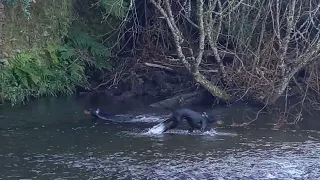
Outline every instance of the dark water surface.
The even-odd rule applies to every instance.
[[[70,97],[66,99],[47,99],[38,101],[19,108],[0,107],[0,179],[153,179],[286,179],[320,179],[320,131],[279,131],[263,129],[240,130],[232,129],[218,129],[201,134],[197,132],[190,134],[185,130],[181,129],[172,131],[159,136],[147,135],[146,131],[164,118],[169,113],[148,107],[146,103],[137,104],[108,102],[100,106],[105,110],[109,109],[113,112],[140,115],[135,123],[119,124],[101,124],[93,125],[88,117],[83,116],[83,109],[88,107],[88,101]],[[215,113],[235,118],[240,117],[236,108],[215,109]],[[200,106],[194,109],[201,110]]]

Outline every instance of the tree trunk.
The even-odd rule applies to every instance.
[[[297,60],[299,62],[294,65],[294,66],[289,68],[289,66],[285,64],[285,70],[291,69],[290,71],[285,73],[285,74],[282,78],[278,87],[274,90],[274,94],[267,100],[266,104],[270,105],[275,103],[277,99],[281,96],[286,89],[288,87],[289,83],[296,73],[298,72],[304,67],[318,60],[319,57],[320,59],[320,42],[316,49],[309,54],[304,54],[301,58]]]
[[[273,94],[272,94],[270,98],[269,97],[265,103],[266,104],[271,105],[275,103],[277,99],[281,96],[288,86],[289,83],[292,77],[293,76],[286,75],[288,76],[283,77],[279,86],[275,89]]]
[[[199,83],[207,90],[213,95],[218,97],[224,100],[231,100],[231,96],[224,91],[219,88],[218,87],[214,85],[201,74],[199,73],[193,73],[193,76],[196,82],[197,81]]]

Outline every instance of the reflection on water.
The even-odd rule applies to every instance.
[[[33,109],[32,114],[25,109],[21,109],[15,113],[9,110],[2,112],[0,135],[0,179],[222,179],[320,179],[320,132],[314,131],[284,132],[258,129],[252,130],[218,129],[202,133],[197,131],[190,133],[182,129],[168,131],[160,136],[156,136],[145,133],[157,123],[145,123],[141,122],[125,124],[114,124],[110,123],[94,125],[88,118],[77,112],[82,112],[83,108],[80,101],[70,101],[64,102],[57,101],[45,108],[40,108],[39,112]],[[66,110],[61,104],[67,105],[70,109]],[[154,120],[158,114],[152,114]],[[50,116],[54,112],[61,113]],[[164,115],[159,113],[159,119]],[[140,114],[145,112],[139,111]]]

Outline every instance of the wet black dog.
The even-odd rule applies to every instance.
[[[127,122],[133,119],[133,117],[128,115],[115,115],[104,112],[101,112],[99,108],[98,109],[94,109],[84,110],[84,114],[86,115],[90,115],[94,120],[94,122],[97,122],[97,119],[108,121],[119,122]]]
[[[168,109],[172,111],[172,113],[169,119],[165,120],[163,123],[165,127],[165,128],[164,132],[168,131],[168,130],[176,128],[181,121],[185,119],[188,123],[190,127],[189,132],[193,132],[194,129],[198,129],[202,131],[205,131],[209,124],[213,124],[214,123],[219,124],[223,124],[223,121],[219,120],[217,120],[214,116],[210,117],[209,118],[207,114],[199,114],[201,113],[186,108],[174,109],[166,107],[166,109]]]

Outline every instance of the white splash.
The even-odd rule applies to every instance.
[[[224,132],[213,130],[207,132],[209,132],[209,133],[213,131],[214,131],[215,134],[219,136],[238,136],[238,134],[233,132]]]
[[[207,131],[203,132],[202,132],[199,130],[195,130],[192,132],[187,131],[189,130],[174,129],[168,130],[165,134],[171,134],[186,135],[205,136],[209,137],[218,136],[237,136],[237,134],[236,133],[224,132],[216,131],[215,129],[211,129]],[[152,135],[157,135],[164,134],[164,133],[163,132],[165,127],[163,123],[160,123],[149,129],[147,132],[141,134],[149,136]]]
[[[161,124],[158,124],[148,130],[145,134],[154,134],[159,135],[157,134],[162,134],[165,129],[165,125],[163,123],[159,123]]]
[[[155,122],[160,122],[164,120],[166,118],[164,117],[159,116],[147,115],[138,115],[134,117],[131,121],[132,122],[152,122],[150,123]]]
[[[216,131],[217,130],[212,129],[211,130],[203,132],[204,133],[200,133],[203,135],[212,136],[214,136],[218,134]]]

